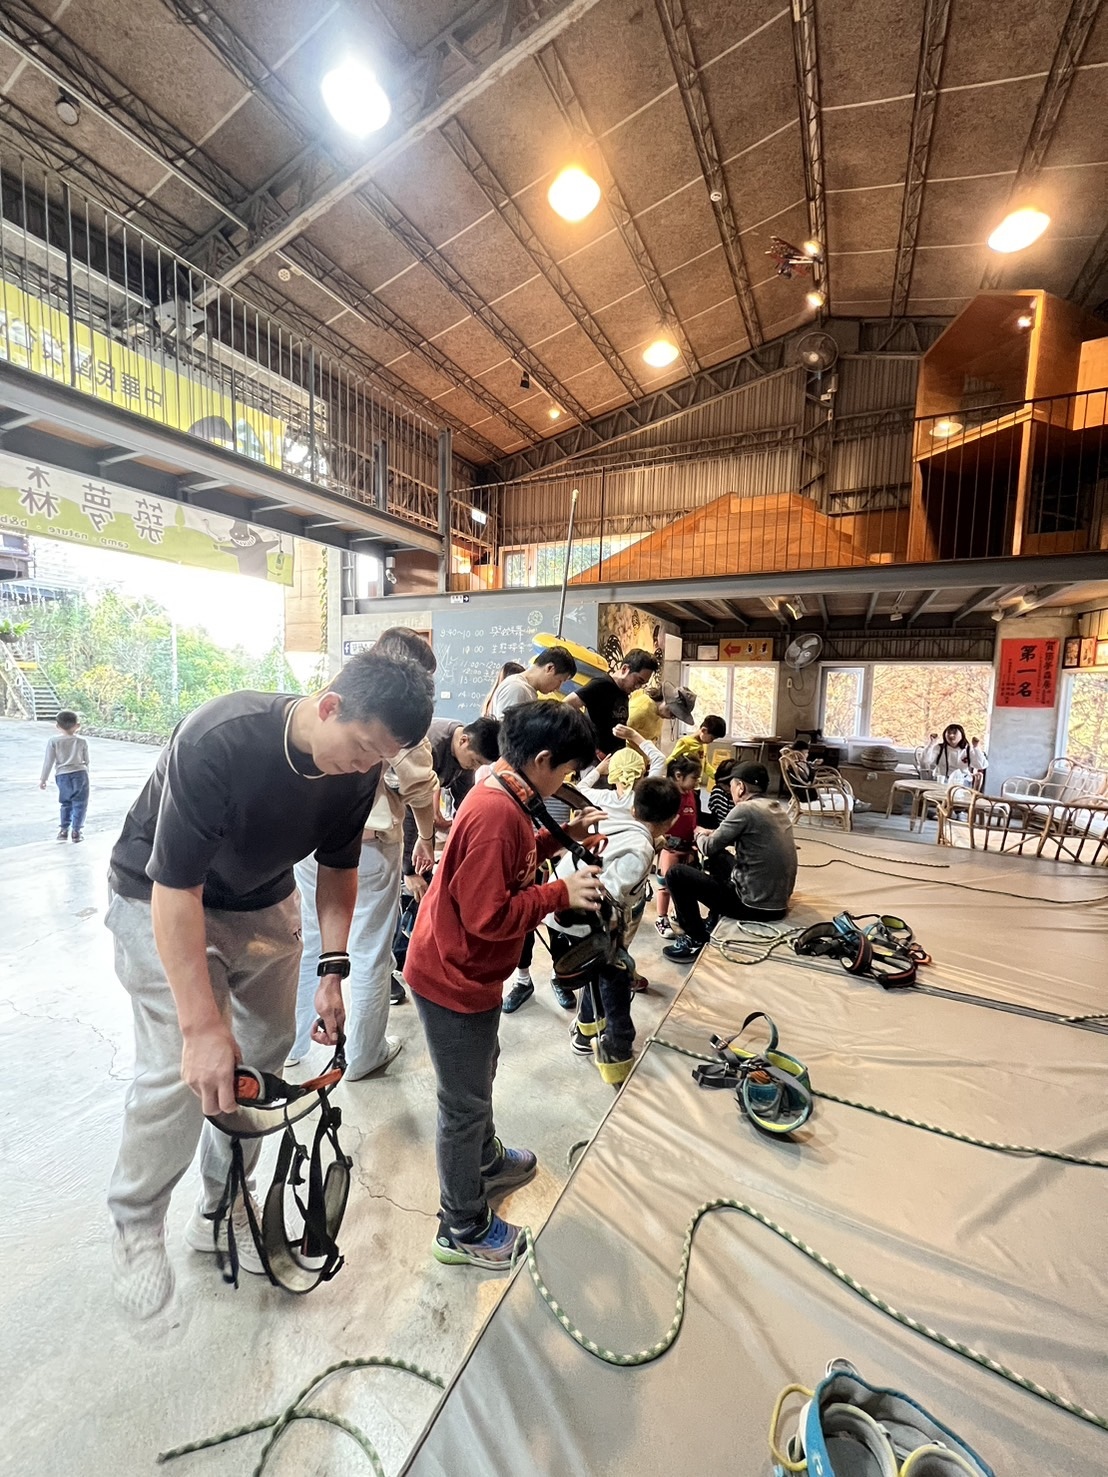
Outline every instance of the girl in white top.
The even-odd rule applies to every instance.
[[[959,723],[946,726],[941,737],[933,734],[924,754],[924,766],[933,770],[940,781],[945,781],[958,774],[969,776],[975,771],[985,770],[988,761],[982,748],[968,740],[963,727]]]

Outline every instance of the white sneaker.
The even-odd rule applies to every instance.
[[[659,935],[664,939],[671,939],[675,936],[667,916],[663,916],[655,919],[655,928]]]
[[[253,1238],[245,1202],[239,1198],[231,1216],[240,1269],[255,1275],[266,1275]],[[187,1245],[193,1250],[214,1255],[216,1250],[213,1234],[213,1221],[198,1204],[185,1228],[184,1238]],[[255,1197],[251,1196],[251,1201],[258,1224],[261,1225],[262,1211]],[[226,1227],[222,1227],[220,1248],[226,1256],[227,1250]]]
[[[344,1081],[349,1082],[359,1081],[382,1073],[395,1059],[403,1048],[404,1042],[400,1039],[385,1037],[386,1054],[381,1062],[367,1072],[351,1073],[348,1069]]]
[[[175,1286],[174,1274],[166,1252],[164,1226],[154,1230],[147,1228],[126,1229],[116,1225],[112,1244],[113,1288],[117,1301],[132,1317],[142,1320],[151,1318],[162,1310],[172,1298]]]

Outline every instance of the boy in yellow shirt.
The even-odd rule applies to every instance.
[[[694,758],[701,764],[701,783],[710,792],[714,783],[714,767],[707,762],[708,746],[726,735],[726,724],[721,716],[709,714],[701,723],[697,731],[678,740],[669,756],[668,762],[682,758]]]

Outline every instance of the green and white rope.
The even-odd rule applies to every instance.
[[[773,1232],[879,1311],[910,1330],[1087,1423],[1108,1432],[1108,1417],[1070,1400],[967,1345],[944,1334],[890,1304],[813,1247],[748,1203],[725,1196],[701,1203],[688,1224],[683,1244],[673,1319],[662,1337],[654,1344],[638,1351],[620,1352],[603,1347],[578,1329],[543,1282],[535,1253],[533,1233],[525,1227],[527,1268],[535,1287],[565,1331],[581,1348],[603,1362],[620,1367],[632,1367],[654,1362],[670,1348],[680,1332],[686,1305],[686,1288],[694,1235],[704,1216],[725,1208],[739,1212]]]
[[[278,1415],[230,1429],[212,1437],[181,1445],[157,1455],[157,1463],[162,1464],[182,1456],[215,1447],[264,1430],[271,1433],[260,1453],[250,1477],[261,1477],[277,1442],[286,1429],[296,1420],[311,1420],[331,1424],[350,1436],[368,1458],[377,1477],[387,1477],[379,1455],[367,1436],[355,1425],[337,1414],[302,1404],[328,1379],[337,1373],[368,1368],[389,1368],[410,1374],[440,1390],[445,1389],[445,1381],[427,1369],[407,1361],[387,1356],[370,1356],[344,1360],[330,1366],[312,1379]]]
[[[878,1106],[853,1100],[814,1087],[810,1090],[815,1097],[974,1146],[1019,1157],[1042,1157],[1076,1165],[1108,1169],[1108,1160],[1086,1157],[1059,1150],[985,1140],[961,1131],[906,1116]],[[713,1062],[718,1059],[713,1055],[689,1049],[665,1038],[653,1037],[648,1044],[654,1044],[697,1061]]]

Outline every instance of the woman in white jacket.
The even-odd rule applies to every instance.
[[[947,782],[957,775],[964,775],[968,785],[973,774],[986,768],[987,760],[983,750],[975,742],[971,744],[961,724],[950,724],[944,730],[942,736],[932,735],[923,757],[924,767],[933,771],[938,781]]]

